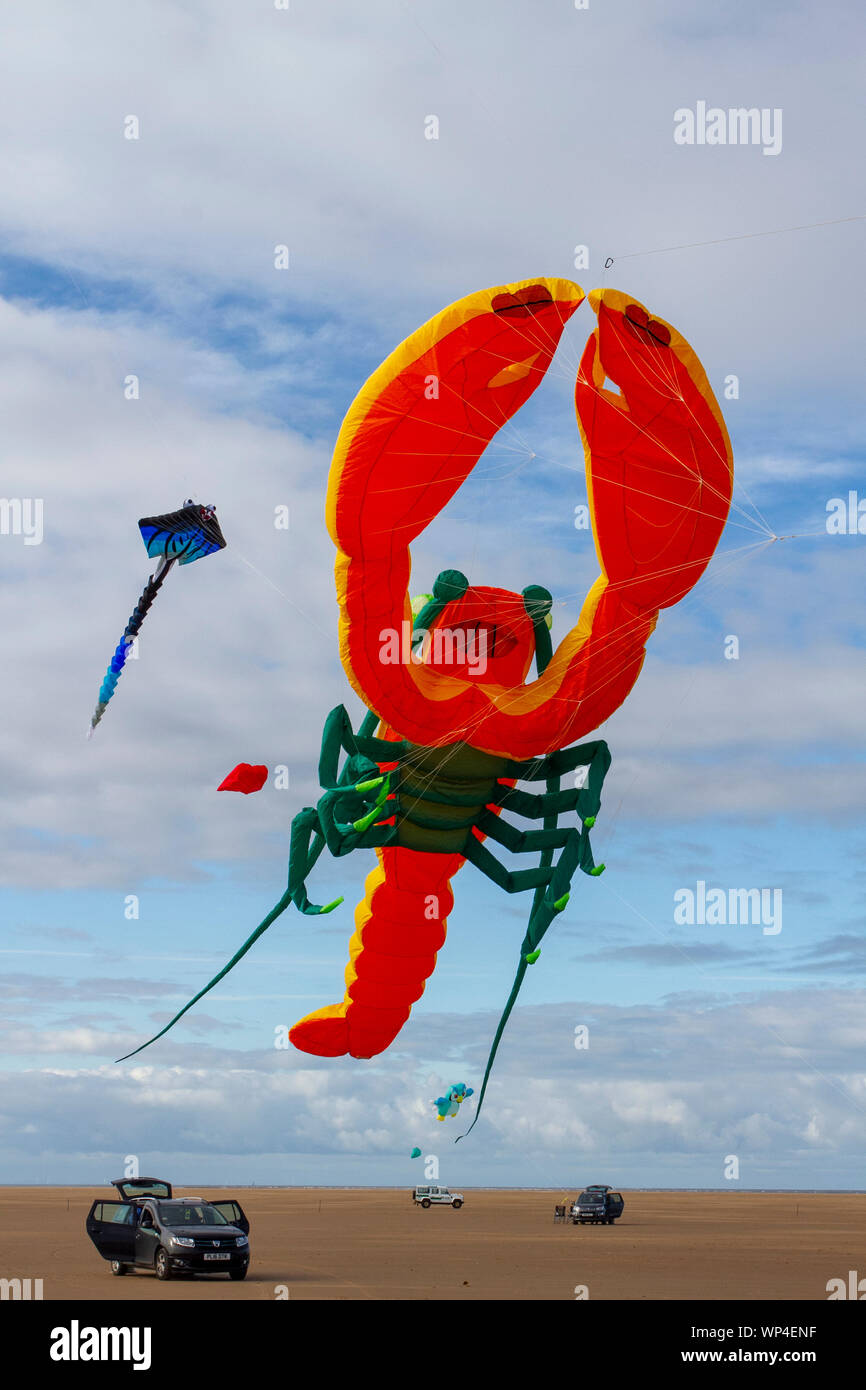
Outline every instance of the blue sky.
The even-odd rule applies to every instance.
[[[866,1113],[864,994],[864,536],[826,534],[827,501],[865,487],[861,419],[863,221],[851,175],[859,157],[851,106],[862,21],[855,6],[735,5],[697,19],[689,5],[496,6],[330,5],[326,14],[297,0],[288,13],[154,4],[129,43],[130,17],[97,3],[82,18],[53,3],[17,17],[3,61],[4,205],[0,227],[0,334],[4,496],[44,499],[43,544],[0,536],[0,609],[8,658],[3,692],[0,1181],[101,1182],[129,1155],[178,1182],[412,1182],[411,1146],[437,1155],[443,1180],[457,1184],[722,1186],[725,1157],[738,1155],[741,1186],[862,1187]],[[524,906],[464,868],[438,968],[398,1042],[374,1063],[326,1062],[273,1047],[274,1029],[340,997],[351,918],[371,857],[319,863],[316,891],[347,903],[319,926],[289,913],[167,1039],[123,1067],[112,1060],[153,1032],[223,964],[283,891],[291,816],[313,798],[321,722],[338,701],[360,713],[337,659],[332,547],[322,521],[328,462],[339,422],[368,374],[419,323],[471,290],[541,273],[626,288],[687,334],[720,398],[734,445],[738,490],[718,556],[695,592],[662,617],[636,690],[603,729],[615,757],[593,843],[607,874],[581,881],[531,973],[501,1049],[482,1120],[456,1151],[428,1102],[453,1080],[477,1084],[516,963]],[[590,537],[572,524],[586,489],[572,402],[574,370],[593,318],[585,305],[571,322],[547,380],[414,550],[414,588],[455,566],[477,583],[551,588],[557,641],[573,623],[597,569]],[[148,571],[135,522],[193,496],[216,503],[229,548],[171,579],[94,741],[83,738],[104,667]],[[672,112],[700,101],[783,109],[783,151],[675,146]],[[697,885],[782,890],[783,930],[675,923],[674,893]],[[239,760],[289,767],[290,787],[243,799],[214,789]],[[836,224],[769,238],[718,240],[825,220]],[[290,271],[273,270],[273,246],[290,245]],[[291,508],[289,532],[274,531],[274,506]],[[423,139],[428,113],[440,115],[440,140]],[[140,400],[123,399],[127,374],[140,376]],[[140,140],[122,138],[128,114],[140,116]],[[573,268],[575,245],[589,246],[589,269]],[[589,1049],[573,1047],[578,1025],[589,1027]]]

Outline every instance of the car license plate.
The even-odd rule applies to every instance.
[[[231,1259],[230,1254],[226,1253],[204,1253],[204,1259],[207,1260],[221,1261]]]

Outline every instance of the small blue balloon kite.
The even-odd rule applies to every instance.
[[[448,1116],[457,1116],[459,1105],[474,1093],[473,1089],[461,1082],[450,1086],[444,1095],[432,1102],[438,1111],[438,1120],[443,1121]]]

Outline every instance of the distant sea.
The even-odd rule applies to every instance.
[[[622,1183],[621,1190],[631,1193],[661,1193],[728,1194],[801,1195],[865,1195],[866,1189],[749,1188],[731,1185],[724,1187],[633,1187]],[[369,1184],[282,1184],[260,1183],[247,1184],[229,1183],[233,1190],[320,1191],[404,1191],[415,1184],[408,1182],[400,1184],[383,1185]],[[499,1192],[552,1192],[579,1191],[581,1184],[551,1186],[483,1185],[459,1183],[460,1191]],[[105,1185],[98,1182],[88,1183],[35,1183],[11,1182],[0,1184],[0,1192],[5,1188],[64,1188],[89,1190]],[[197,1184],[201,1190],[213,1189],[214,1183]]]

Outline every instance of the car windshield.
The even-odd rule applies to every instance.
[[[221,1213],[214,1207],[206,1203],[189,1203],[173,1201],[158,1203],[159,1216],[165,1225],[173,1227],[218,1226],[229,1224]]]
[[[579,1199],[580,1203],[585,1205],[592,1204],[603,1204],[604,1200],[604,1195],[599,1193],[582,1193]]]

